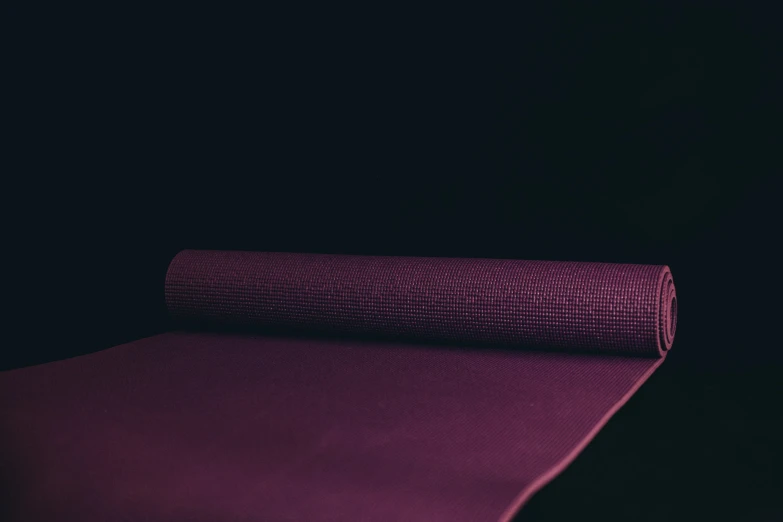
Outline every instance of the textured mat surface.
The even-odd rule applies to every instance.
[[[670,271],[666,266],[507,260],[350,256],[301,254],[204,251],[183,251],[173,259],[166,278],[166,301],[174,317],[208,319],[226,323],[280,326],[362,334],[382,334],[416,339],[501,344],[516,346],[598,350],[602,352],[658,356],[670,348],[676,324],[676,297]]]
[[[5,507],[6,520],[379,520],[466,521],[511,519],[526,499],[567,465],[664,359],[676,326],[676,296],[667,267],[487,260],[459,260],[185,251],[173,260],[166,281],[166,302],[175,317],[233,324],[285,327],[301,333],[294,335],[181,331],[157,336],[74,359],[6,372],[0,375],[2,467],[13,480],[13,504]]]

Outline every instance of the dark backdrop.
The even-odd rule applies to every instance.
[[[781,134],[775,17],[769,11],[712,4],[700,6],[543,7],[515,13],[348,11],[305,9],[292,13],[179,10],[48,11],[33,14],[14,43],[11,106],[24,113],[12,130],[24,160],[8,170],[27,182],[4,194],[15,217],[6,224],[23,241],[5,254],[24,268],[9,279],[16,296],[11,330],[23,333],[4,351],[4,369],[84,354],[169,329],[162,294],[166,266],[178,249],[197,248],[401,255],[493,257],[670,264],[680,299],[677,337],[670,358],[569,470],[532,500],[524,512],[530,520],[569,520],[578,513],[614,520],[781,519],[772,493],[781,491],[780,410],[782,364],[774,290],[779,248],[776,181]]]

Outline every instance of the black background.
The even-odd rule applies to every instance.
[[[535,496],[523,512],[525,520],[572,520],[576,515],[614,520],[780,520],[780,407],[782,366],[775,292],[780,236],[777,224],[780,123],[778,46],[774,14],[759,9],[711,4],[683,6],[666,5],[540,7],[520,12],[393,11],[302,7],[298,12],[179,10],[44,11],[31,14],[13,44],[8,105],[23,113],[12,129],[22,160],[9,168],[24,184],[10,185],[4,196],[13,216],[6,227],[22,241],[5,254],[24,268],[8,281],[17,294],[10,329],[22,334],[3,354],[3,369],[80,355],[169,329],[162,293],[166,265],[180,248],[201,248],[398,255],[517,258],[669,264],[679,293],[679,321],[675,346],[664,365],[562,476]]]

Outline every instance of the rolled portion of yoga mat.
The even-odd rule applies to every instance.
[[[173,259],[167,272],[165,292],[168,309],[175,318],[222,323],[379,335],[421,340],[589,351],[656,357],[662,356],[672,345],[676,324],[676,292],[668,266],[621,264],[480,259],[427,258],[184,250]]]

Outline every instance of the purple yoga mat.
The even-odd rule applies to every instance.
[[[511,519],[528,498],[561,471],[660,364],[672,342],[676,325],[676,296],[670,272],[666,266],[499,260],[346,256],[305,254],[183,251],[171,262],[164,293],[168,308],[184,329],[72,359],[0,374],[0,400],[4,467],[16,480],[9,520],[285,520],[470,521]]]

